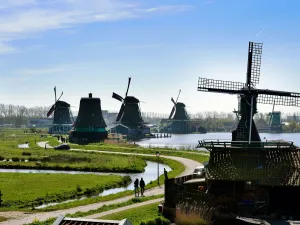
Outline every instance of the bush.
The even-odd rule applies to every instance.
[[[141,225],[169,225],[170,223],[170,221],[169,220],[165,218],[160,216],[161,217],[158,217],[154,219],[146,221],[142,221],[140,224]]]
[[[30,157],[29,159],[28,157],[28,161],[39,161],[37,160],[39,159]]]
[[[22,155],[25,156],[31,156],[31,153],[29,152],[22,152]]]
[[[78,185],[76,189],[77,192],[82,192],[82,188]]]
[[[18,157],[12,157],[12,161],[15,162],[19,162],[20,160],[20,158]]]
[[[0,156],[0,161],[3,161],[5,158],[2,156]]]

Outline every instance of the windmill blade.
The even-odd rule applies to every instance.
[[[260,73],[261,63],[262,45],[264,44],[260,43],[249,42],[248,55],[247,75],[247,78],[246,83],[248,87],[255,86],[259,83]]]
[[[51,116],[51,115],[55,109],[55,104],[53,105],[52,106],[48,112],[47,114],[47,118]]]
[[[266,92],[264,93],[259,93],[258,97],[257,98],[257,103],[266,104],[272,104],[288,106],[293,106],[300,107],[300,93],[281,92],[271,91],[267,90],[263,90]]]
[[[56,90],[56,85],[54,88],[55,99],[55,103],[57,101]]]
[[[274,112],[275,104],[275,99],[274,101],[272,110],[272,114]]]
[[[179,91],[178,97],[177,95],[176,104],[177,102],[181,92],[181,88]]]
[[[172,97],[171,100],[174,104],[175,106],[176,104],[176,103]]]
[[[131,81],[131,77],[129,77],[127,90],[125,96],[126,98],[127,96],[129,89]]]
[[[56,102],[59,101],[63,94],[63,91],[60,96],[57,100]]]
[[[246,84],[239,82],[226,81],[218,80],[203,78],[199,78],[198,83],[198,91],[203,91],[208,92],[206,91],[213,92],[223,93],[234,94],[242,94],[246,91],[242,89],[246,86],[244,85]]]
[[[120,119],[121,119],[124,112],[125,107],[124,104],[122,104],[119,112],[117,116],[116,122],[120,121]]]
[[[175,111],[175,106],[173,106],[172,110],[169,116],[169,119],[171,119]]]
[[[113,92],[112,98],[116,99],[117,100],[122,102],[124,99],[119,95]]]

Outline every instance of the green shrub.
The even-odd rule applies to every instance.
[[[27,161],[38,161],[38,159],[33,157],[31,157],[27,159],[29,160]]]
[[[20,158],[18,157],[12,157],[12,161],[15,162],[19,162],[20,160]]]
[[[31,153],[29,152],[22,152],[22,155],[25,156],[31,156]]]
[[[77,192],[82,192],[82,188],[78,185],[76,189]]]
[[[147,221],[146,225],[156,225],[155,221],[154,220],[151,220]]]
[[[0,161],[3,161],[5,158],[2,156],[0,156]]]

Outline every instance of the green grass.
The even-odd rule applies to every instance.
[[[104,176],[88,174],[79,174],[75,175],[65,174],[32,174],[10,173],[0,173],[0,189],[3,195],[2,198],[2,205],[4,208],[17,209],[31,208],[32,204],[37,205],[42,205],[40,204],[56,201],[60,201],[94,193],[101,192],[106,189],[114,187],[123,186],[129,183],[130,179],[129,177],[123,177],[114,175]]]
[[[47,207],[43,209],[39,209],[38,211],[51,211],[64,209],[69,208],[96,203],[99,202],[107,201],[112,200],[134,194],[134,190],[129,190],[114,194],[113,194],[105,196],[101,196],[93,198],[88,198],[83,200],[70,202],[52,206]],[[170,178],[175,177],[181,173],[184,172],[185,168],[183,165],[176,161],[170,159],[162,158],[161,159],[160,163],[163,163],[169,165],[172,170],[168,173],[168,177]],[[147,184],[145,188],[146,190],[157,186],[157,180],[155,180]],[[159,177],[160,184],[163,185],[164,183],[164,174]],[[146,156],[142,159],[149,160],[152,158],[153,161],[153,157],[146,157]]]
[[[159,151],[164,155],[178,156],[192,159],[201,162],[208,160],[208,156],[195,151],[190,151],[186,150],[182,151],[167,148],[163,149],[157,148],[145,148],[135,145],[127,143],[99,143],[82,146],[83,145],[71,145],[71,147],[85,149],[100,150],[110,152],[125,152],[147,154],[153,155],[154,157],[130,155],[124,155],[120,156],[94,152],[57,151],[50,149],[45,150],[37,146],[35,142],[46,141],[53,146],[58,145],[57,138],[53,137],[42,138],[39,134],[24,134],[22,129],[5,129],[5,133],[0,131],[0,157],[10,159],[14,157],[15,161],[19,159],[37,160],[41,161],[41,164],[35,161],[27,162],[0,162],[0,167],[7,168],[27,168],[46,169],[98,171],[130,172],[135,171],[143,171],[146,164],[144,160],[156,161],[155,152]],[[133,194],[133,189],[119,193],[106,196],[86,199],[40,209],[39,211],[49,211],[75,207],[81,205],[85,205],[98,202],[111,200]],[[161,157],[159,162],[169,165],[173,170],[168,173],[169,178],[174,177],[182,173],[185,169],[183,165],[175,161]],[[27,140],[30,144],[30,148],[22,150],[17,148],[17,144],[25,143]],[[156,180],[145,186],[147,190],[158,185]],[[164,175],[160,175],[160,184],[164,184]]]
[[[138,225],[143,221],[151,220],[156,218],[159,216],[160,216],[158,212],[158,203],[154,203],[136,208],[126,210],[112,214],[104,216],[98,219],[118,220],[121,220],[126,218],[132,223],[135,225]]]
[[[150,154],[155,155],[157,151],[161,152],[161,155],[181,157],[191,159],[199,162],[203,162],[208,161],[209,157],[208,152],[201,151],[195,150],[177,150],[170,148],[146,148],[139,146],[131,144],[117,143],[114,144],[110,143],[111,144],[103,143],[97,143],[99,144],[80,145],[74,144],[70,144],[71,148],[75,149],[94,150],[113,152],[124,152],[131,153]]]
[[[90,171],[99,172],[129,172],[134,173],[139,172],[143,172],[146,165],[145,161],[140,158],[133,155],[131,156],[123,156],[102,154],[96,154],[91,152],[57,151],[59,150],[41,148],[37,146],[36,142],[47,141],[51,143],[58,143],[56,137],[47,136],[47,138],[41,137],[41,133],[34,134],[30,133],[23,133],[24,129],[3,129],[0,133],[0,160],[6,159],[6,162],[0,161],[0,168],[4,168],[43,169],[68,170]],[[28,142],[30,148],[26,149],[19,149],[18,145],[26,142]],[[9,162],[9,160],[13,160],[15,162]],[[29,160],[29,163],[24,161]]]
[[[67,214],[64,216],[69,217],[76,218],[80,217],[84,217],[95,214],[111,210],[122,207],[146,201],[163,197],[163,195],[157,195],[153,196],[149,196],[141,198],[133,198],[125,202],[115,204],[107,205],[103,205],[103,206],[96,209],[91,210],[86,212],[77,212],[73,214]],[[27,225],[52,225],[56,218],[49,218],[48,220],[44,221],[38,221],[28,224],[24,224]]]
[[[123,207],[130,205],[155,199],[161,198],[165,195],[153,195],[155,196],[150,196],[138,198],[133,198],[128,201],[120,203],[108,205],[103,205],[103,206],[96,209],[91,210],[86,212],[77,212],[73,214],[68,214],[65,216],[74,218],[79,217],[85,217],[91,215],[118,208]]]
[[[8,168],[31,169],[43,169],[66,170],[86,171],[101,172],[123,172],[134,173],[143,172],[146,165],[146,162],[139,157],[132,155],[120,156],[116,155],[100,154],[89,152],[62,151],[48,150],[27,150],[23,151],[23,150],[16,149],[11,153],[11,150],[1,150],[1,156],[6,159],[11,159],[16,162],[4,161],[6,162],[0,162],[0,168]],[[24,152],[31,154],[30,156],[24,154]],[[11,157],[6,155],[13,154],[15,155]],[[25,160],[29,160],[29,162],[25,162]]]

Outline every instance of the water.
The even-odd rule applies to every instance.
[[[147,165],[145,168],[145,172],[141,173],[113,173],[93,172],[71,171],[44,170],[24,169],[0,169],[0,172],[23,173],[46,173],[57,174],[61,173],[68,174],[84,174],[107,175],[111,175],[111,174],[123,176],[130,176],[132,181],[127,187],[112,188],[112,189],[105,190],[101,193],[91,196],[84,196],[77,199],[73,199],[62,202],[50,203],[46,204],[36,207],[36,209],[38,209],[56,205],[84,199],[89,197],[106,196],[112,194],[114,194],[128,190],[134,190],[134,182],[138,177],[138,179],[143,178],[146,184],[150,183],[151,181],[155,181],[157,180],[158,172],[158,164],[155,162],[150,161],[146,161]],[[163,174],[164,172],[164,167],[168,172],[172,170],[168,165],[162,164],[160,162],[159,167],[159,175]]]
[[[227,133],[217,133],[195,134],[172,134],[172,138],[157,138],[145,139],[136,143],[144,147],[149,147],[149,145],[153,147],[167,147],[179,149],[194,149],[197,145],[199,140],[211,139],[226,140],[231,140],[231,133]],[[282,139],[288,141],[293,141],[295,145],[300,146],[300,133],[260,133],[261,140],[264,141],[264,136],[268,140],[275,140]]]

